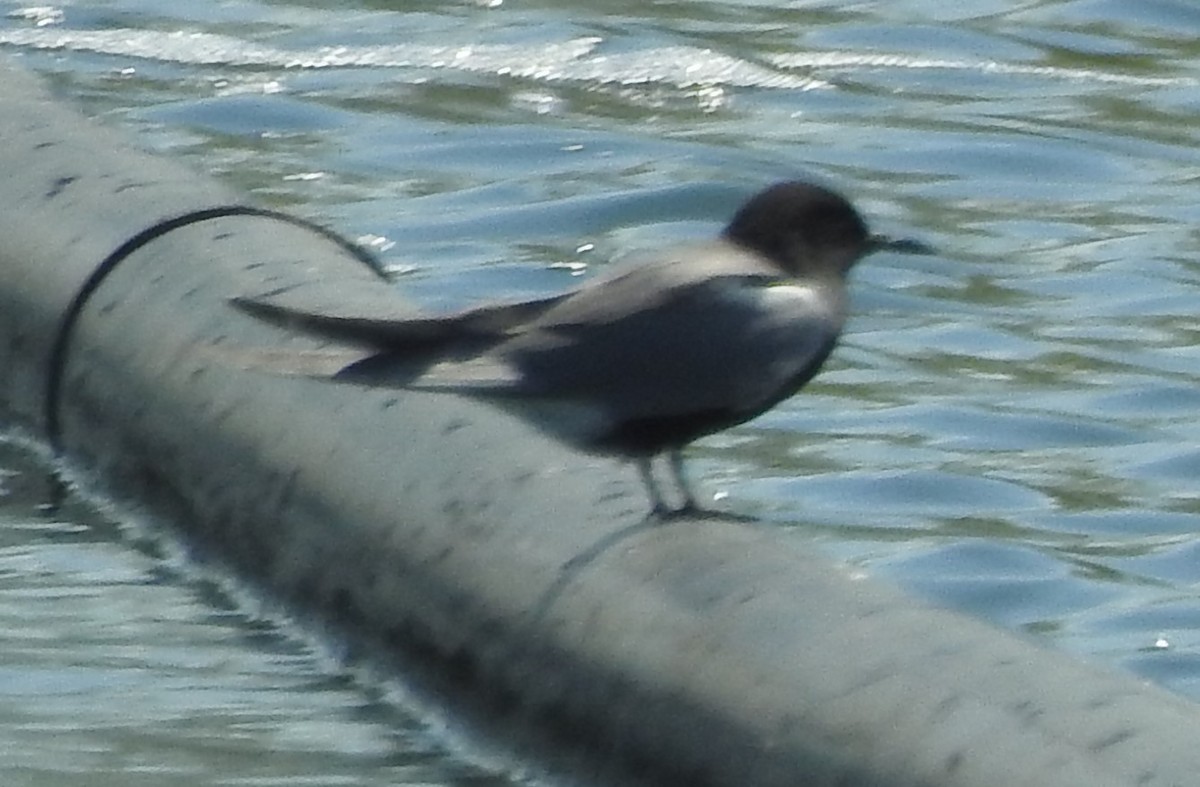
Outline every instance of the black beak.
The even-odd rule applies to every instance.
[[[903,254],[932,255],[936,254],[936,250],[929,245],[919,240],[906,238],[893,238],[881,235],[872,235],[869,240],[871,251],[890,251]]]

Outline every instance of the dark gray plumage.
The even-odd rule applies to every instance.
[[[344,318],[302,313],[253,299],[235,299],[239,308],[268,321],[373,349],[371,356],[342,368],[332,379],[361,385],[448,391],[515,405],[539,427],[585,450],[635,459],[657,514],[669,511],[652,473],[651,459],[666,452],[684,500],[681,511],[698,509],[682,472],[681,449],[696,438],[750,420],[796,392],[814,376],[837,342],[846,314],[845,276],[858,260],[876,250],[928,253],[921,243],[872,235],[851,203],[828,189],[802,182],[783,182],[762,191],[744,204],[718,238],[706,243],[664,250],[592,279],[575,290],[537,301],[484,306],[444,316],[390,321]]]

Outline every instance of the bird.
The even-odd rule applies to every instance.
[[[511,408],[550,435],[585,452],[633,460],[649,497],[651,516],[666,517],[704,513],[684,473],[683,449],[696,439],[751,420],[798,392],[815,376],[836,345],[847,317],[847,275],[861,258],[878,251],[928,255],[934,251],[921,241],[871,234],[862,216],[846,198],[829,188],[799,179],[771,184],[745,201],[715,239],[643,253],[562,293],[530,301],[490,303],[447,314],[387,319],[361,318],[302,312],[257,297],[233,297],[233,305],[260,320],[365,349],[367,355],[336,370],[331,380],[363,386],[446,392],[487,400]],[[671,508],[655,477],[652,462],[665,454],[682,503]]]

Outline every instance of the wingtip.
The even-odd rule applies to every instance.
[[[234,308],[255,318],[276,324],[280,324],[299,317],[296,313],[287,308],[256,297],[237,295],[228,299],[228,303]]]

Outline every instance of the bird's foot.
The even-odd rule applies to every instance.
[[[689,501],[681,506],[675,508],[671,508],[665,505],[657,505],[652,508],[647,517],[648,520],[654,520],[659,524],[663,524],[677,520],[684,519],[719,520],[738,522],[751,522],[758,521],[756,517],[717,509],[706,508],[693,501]]]

